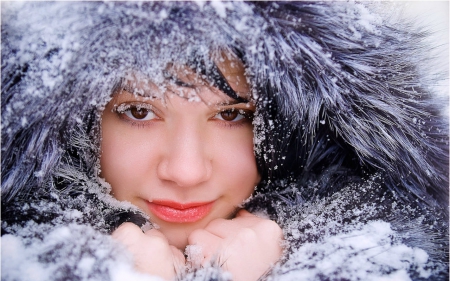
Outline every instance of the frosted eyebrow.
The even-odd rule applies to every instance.
[[[151,80],[141,75],[137,74],[131,74],[127,76],[121,77],[115,88],[114,93],[117,94],[122,90],[138,96],[145,97],[153,98],[159,96],[159,92],[155,85],[152,88]]]
[[[151,99],[159,97],[153,93],[149,92],[151,91],[146,91],[140,88],[135,88],[133,89],[129,87],[122,87],[122,91],[123,90],[133,95],[138,96],[144,98],[149,98]]]
[[[122,84],[119,89],[126,91],[132,94],[147,98],[154,98],[158,96],[156,95],[155,95],[149,87],[141,87],[133,85],[131,85],[127,83],[122,83]]]
[[[181,80],[174,78],[174,82],[177,86],[189,88],[195,88],[195,86],[189,83],[187,83]]]
[[[229,102],[221,102],[214,104],[217,106],[227,106],[241,104],[245,104],[249,102],[249,101],[243,98],[241,98],[243,101],[234,100]]]

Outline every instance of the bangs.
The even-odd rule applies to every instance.
[[[223,60],[220,56],[216,59],[211,57],[206,58],[199,55],[192,55],[186,62],[168,63],[165,69],[160,72],[163,79],[158,77],[155,82],[152,78],[138,72],[131,71],[121,78],[113,89],[113,96],[124,90],[130,93],[144,97],[154,98],[159,97],[163,97],[165,92],[175,92],[170,88],[174,86],[191,89],[195,89],[199,86],[205,86],[213,90],[219,90],[227,96],[239,103],[246,103],[250,100],[241,96],[234,90],[217,64],[216,60]],[[243,62],[238,56],[232,53],[232,57]],[[227,55],[222,52],[222,56]]]

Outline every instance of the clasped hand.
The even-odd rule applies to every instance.
[[[222,219],[216,219],[212,221],[203,229],[198,229],[191,233],[188,239],[189,245],[196,245],[197,252],[195,261],[191,261],[197,265],[204,266],[212,262],[218,262],[221,267],[232,274],[234,281],[249,281],[256,280],[264,274],[280,257],[282,253],[281,241],[283,236],[280,227],[273,221],[258,217],[244,210],[240,210],[234,219],[230,220]],[[124,244],[133,255],[136,269],[142,272],[159,276],[167,280],[175,279],[178,270],[183,269],[186,261],[182,252],[175,247],[170,245],[165,236],[158,230],[152,229],[143,233],[139,227],[131,223],[123,223],[112,235],[115,239]]]

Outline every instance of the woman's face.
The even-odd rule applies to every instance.
[[[172,86],[168,92],[163,94],[164,98],[154,98],[139,96],[123,90],[114,96],[105,109],[102,116],[101,167],[101,175],[112,186],[112,195],[119,200],[131,202],[150,216],[151,221],[160,227],[160,231],[168,238],[170,244],[182,249],[187,245],[187,238],[193,230],[203,228],[214,219],[232,217],[238,206],[250,196],[260,179],[257,171],[253,148],[253,130],[250,116],[254,113],[254,106],[250,103],[238,103],[217,89],[196,83],[193,87],[179,86]],[[249,98],[249,87],[244,76],[244,69],[241,61],[225,59],[217,65],[232,88],[243,98]],[[177,78],[185,83],[193,83],[194,74],[187,70],[177,72]],[[156,87],[146,85],[154,89],[158,91]]]

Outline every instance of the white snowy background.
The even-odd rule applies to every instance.
[[[449,1],[393,1],[396,3],[405,7],[404,12],[402,16],[414,20],[417,24],[427,26],[433,32],[433,36],[430,38],[435,46],[439,46],[435,54],[437,57],[436,62],[438,67],[447,71],[447,78],[440,87],[440,92],[448,97],[450,96],[449,79],[450,66],[449,65],[449,56],[450,52],[449,47]]]

